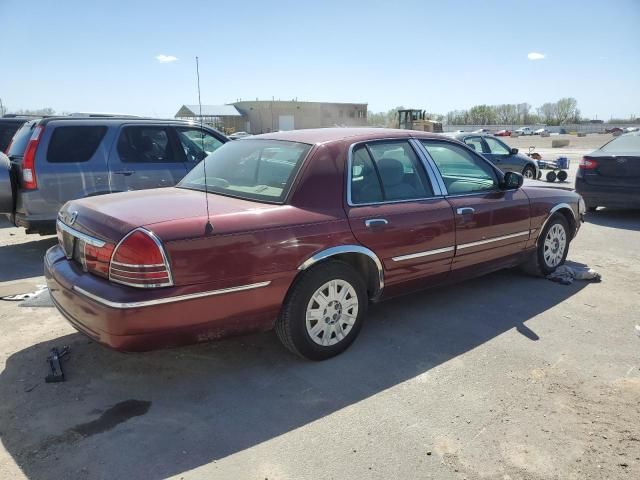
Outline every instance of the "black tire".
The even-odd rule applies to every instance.
[[[558,181],[562,182],[566,181],[568,177],[568,173],[566,171],[562,170],[563,171],[558,172],[557,177]]]
[[[555,182],[556,178],[556,173],[553,171],[551,171],[547,173],[546,178],[547,182]]]
[[[524,178],[535,179],[536,174],[534,166],[528,165],[526,166],[525,166],[522,172],[522,174]]]
[[[359,333],[367,311],[368,299],[365,283],[359,274],[348,264],[341,261],[328,261],[319,264],[302,273],[288,293],[276,323],[276,332],[281,342],[293,353],[309,360],[324,360],[339,354],[349,347]],[[341,280],[348,283],[355,291],[358,303],[358,309],[355,321],[343,339],[332,345],[324,346],[317,343],[312,339],[307,327],[307,308],[317,290],[330,280]]]
[[[527,261],[522,265],[522,269],[527,273],[536,276],[546,276],[555,271],[559,266],[564,264],[568,253],[571,237],[568,224],[565,218],[562,214],[555,214],[547,223],[538,238],[535,251]],[[561,260],[557,265],[551,266],[545,261],[545,240],[549,232],[555,225],[559,225],[564,229],[566,241]]]

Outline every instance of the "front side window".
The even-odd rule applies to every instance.
[[[491,137],[485,137],[485,140],[489,148],[490,153],[500,155],[510,155],[510,149],[503,143]]]
[[[423,144],[439,170],[446,186],[449,194],[465,194],[495,190],[498,184],[495,172],[487,162],[473,154],[461,146],[446,142],[424,140]]]
[[[192,169],[178,185],[179,187],[205,191],[205,163],[206,165],[206,188],[208,192],[255,200],[280,203],[284,201],[295,175],[311,147],[310,145],[294,142],[272,140],[242,139],[244,140],[225,143]]]
[[[391,201],[414,200],[426,198],[433,196],[433,191],[422,166],[416,154],[410,144],[406,141],[391,141],[387,142],[374,142],[358,147],[354,152],[352,157],[351,186],[351,200],[353,204],[361,204]]]
[[[47,161],[53,163],[72,163],[88,161],[95,153],[99,145],[107,130],[107,126],[59,126],[54,129],[49,144],[47,152]]]
[[[468,145],[477,152],[480,153],[487,153],[489,152],[484,152],[484,149],[481,137],[469,137],[464,140],[464,143]]]
[[[157,163],[176,162],[170,139],[169,127],[139,126],[123,128],[119,138],[117,148],[119,156],[122,162],[127,163]]]
[[[197,163],[208,155],[212,153],[224,143],[210,133],[204,130],[189,128],[177,128],[178,136],[185,154],[187,162]]]

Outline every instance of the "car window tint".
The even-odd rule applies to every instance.
[[[367,144],[373,158],[379,176],[382,182],[382,193],[385,201],[419,199],[433,196],[433,191],[427,179],[425,171],[412,147],[408,141],[391,141],[387,142],[378,142]]]
[[[51,163],[72,163],[88,161],[92,157],[96,151],[107,130],[107,126],[59,126],[54,129],[49,144],[47,152],[47,161]]]
[[[354,204],[361,204],[381,202],[383,198],[381,186],[372,160],[365,146],[363,145],[354,150],[352,159],[351,170],[351,202]]]
[[[11,141],[14,135],[21,126],[21,124],[16,123],[14,124],[6,124],[4,125],[0,124],[0,151],[5,152]]]
[[[37,123],[35,121],[24,124],[16,133],[12,139],[9,149],[8,154],[10,157],[15,156],[22,156],[25,151],[30,138]]]
[[[117,148],[119,156],[122,162],[129,163],[159,163],[172,162],[176,161],[173,150],[171,145],[169,132],[167,127],[125,127],[122,131],[119,138]]]
[[[487,162],[460,146],[446,142],[432,141],[422,141],[423,144],[439,169],[449,194],[456,194],[471,193],[494,190],[497,186],[497,180],[494,171]]]
[[[503,143],[491,137],[485,137],[485,141],[486,141],[491,153],[501,155],[510,155],[510,149],[506,147]]]
[[[213,152],[224,143],[210,133],[204,130],[187,128],[177,128],[178,136],[185,154],[186,160],[189,162],[197,163],[205,157]]]
[[[484,151],[482,141],[483,140],[479,137],[469,137],[464,140],[464,143],[468,145],[477,152],[479,153],[483,153]]]

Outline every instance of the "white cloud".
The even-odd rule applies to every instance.
[[[178,58],[172,55],[168,55],[160,54],[155,57],[158,61],[160,63],[170,63],[174,62],[178,60]]]
[[[527,56],[529,60],[540,60],[545,58],[545,54],[540,53],[536,52],[529,52]]]

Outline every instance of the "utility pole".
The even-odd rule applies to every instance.
[[[5,113],[3,104],[2,99],[1,97],[0,100],[0,117],[4,116]]]

